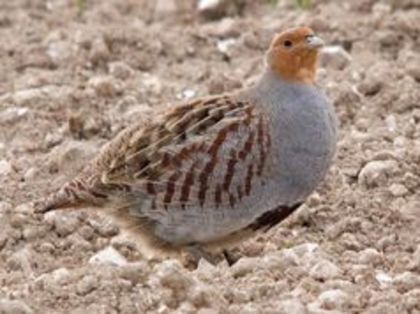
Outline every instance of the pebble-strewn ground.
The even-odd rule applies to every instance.
[[[388,0],[316,1],[310,10],[297,9],[291,1],[229,1],[217,9],[199,13],[191,1],[97,0],[78,1],[68,0],[18,0],[0,1],[0,313],[379,313],[420,313],[420,0]],[[89,210],[57,212],[37,216],[31,213],[30,202],[48,193],[73,176],[103,143],[131,122],[146,118],[152,108],[190,97],[231,90],[252,83],[262,66],[262,55],[274,33],[290,26],[309,24],[332,46],[324,51],[318,80],[333,101],[341,123],[340,139],[336,161],[325,183],[296,214],[276,228],[247,242],[240,249],[241,258],[232,268],[223,263],[213,266],[202,260],[195,271],[186,269],[177,260],[147,261],[135,246],[136,240],[128,238],[109,220]]]

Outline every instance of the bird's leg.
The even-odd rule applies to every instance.
[[[225,259],[229,266],[231,266],[237,262],[239,260],[240,256],[237,255],[228,250],[224,249],[222,252],[223,255]]]
[[[194,244],[187,246],[185,250],[189,254],[190,260],[190,262],[194,263],[197,266],[201,258],[202,258],[206,260],[213,265],[215,265],[218,263],[218,259],[210,253],[206,251],[198,244]]]

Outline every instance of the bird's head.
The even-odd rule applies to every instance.
[[[314,31],[308,27],[299,27],[297,28],[289,29],[275,36],[267,53],[267,66],[284,80],[299,82],[307,84],[313,84],[315,79],[318,54],[319,50],[324,44],[321,38],[315,35]]]

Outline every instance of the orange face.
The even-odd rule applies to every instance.
[[[269,67],[281,77],[286,80],[300,82],[308,84],[313,84],[315,79],[318,51],[323,45],[323,41],[314,34],[313,30],[307,27],[300,27],[284,31],[274,37],[267,54],[267,62]]]

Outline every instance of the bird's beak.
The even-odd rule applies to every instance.
[[[319,37],[315,35],[310,35],[306,36],[306,42],[307,46],[311,49],[318,49],[324,46],[324,41]]]

